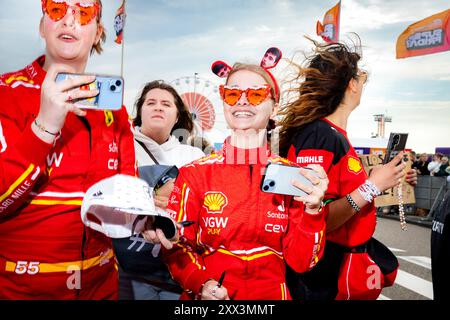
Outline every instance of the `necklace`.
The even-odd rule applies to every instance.
[[[398,192],[399,210],[399,215],[401,228],[403,231],[407,231],[407,227],[405,217],[405,215],[403,203],[403,187],[402,183],[399,183],[398,188]]]

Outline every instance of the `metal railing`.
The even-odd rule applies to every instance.
[[[415,207],[430,210],[428,214],[425,218],[427,220],[432,220],[434,216],[437,207],[439,203],[443,198],[446,192],[450,188],[450,184],[447,180],[447,177],[422,176],[418,176],[418,181],[417,185],[414,190],[416,200]]]

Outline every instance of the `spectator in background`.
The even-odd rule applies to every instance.
[[[135,102],[136,116],[133,122],[134,126],[134,133],[136,157],[138,167],[154,165],[164,165],[169,166],[173,165],[179,168],[199,158],[204,157],[203,152],[197,148],[180,143],[178,136],[188,137],[192,132],[194,125],[191,115],[179,94],[173,87],[161,80],[146,83]],[[119,273],[119,300],[178,300],[181,289],[171,278],[166,266],[160,259],[160,247],[146,231],[143,235],[147,243],[138,250],[143,254],[152,254],[155,259],[148,258],[141,261],[136,266],[128,259],[125,253],[119,261],[120,266]],[[164,210],[169,202],[169,196],[172,191],[174,181],[170,180],[154,192],[155,205]],[[148,273],[141,273],[142,265],[146,267]],[[129,241],[131,250],[135,237]],[[117,253],[119,242],[115,241]]]
[[[436,153],[433,157],[433,161],[429,163],[427,168],[428,168],[429,171],[431,176],[433,176],[439,171],[441,163],[442,163],[443,154],[439,153]]]
[[[416,162],[417,161],[416,156],[416,152],[412,151],[410,151],[409,154],[409,158],[412,163]]]
[[[449,166],[449,161],[448,157],[444,156],[441,160],[441,166],[440,164],[439,169],[434,175],[435,176],[448,176],[449,174],[447,169]]]
[[[428,156],[426,153],[422,153],[419,157],[419,160],[414,162],[412,166],[412,169],[416,169],[418,175],[430,175],[430,171],[428,170],[428,166],[430,162],[428,160]]]

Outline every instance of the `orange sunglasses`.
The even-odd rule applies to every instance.
[[[224,102],[230,106],[234,106],[240,99],[243,93],[245,92],[247,100],[252,106],[256,106],[262,103],[269,96],[270,92],[270,86],[266,84],[266,85],[259,87],[250,88],[244,89],[222,85],[219,86],[220,95]]]
[[[62,19],[66,15],[69,8],[72,8],[73,15],[78,11],[78,20],[81,25],[86,25],[90,23],[98,14],[100,8],[98,2],[92,3],[83,3],[77,2],[74,6],[70,6],[66,1],[62,0],[41,0],[42,5],[42,9],[50,18],[52,20],[56,22]]]

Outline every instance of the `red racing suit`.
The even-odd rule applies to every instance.
[[[337,229],[326,233],[326,246],[323,258],[311,272],[300,274],[294,274],[291,270],[287,270],[288,280],[288,285],[295,299],[312,300],[332,300],[338,297],[351,296],[342,290],[342,286],[337,286],[341,281],[346,282],[346,277],[359,280],[354,282],[363,284],[368,292],[366,283],[370,274],[365,269],[356,267],[369,265],[366,255],[361,254],[354,257],[352,268],[345,268],[345,264],[350,258],[348,252],[353,251],[360,252],[360,246],[365,244],[373,235],[376,225],[376,212],[375,207],[373,203],[365,206]],[[325,197],[326,201],[338,200],[359,187],[367,179],[367,175],[359,158],[349,141],[346,131],[338,127],[326,119],[320,119],[309,124],[302,128],[294,137],[288,153],[288,159],[303,167],[309,164],[317,164],[322,165],[329,178],[329,184]],[[347,285],[348,289],[353,289],[352,286]],[[351,271],[351,276],[345,273]]]
[[[289,150],[288,159],[302,166],[310,164],[317,164],[322,165],[329,178],[329,185],[324,199],[337,200],[345,196],[360,186],[367,179],[367,175],[359,158],[349,141],[346,131],[336,126],[326,119],[322,119],[305,126],[293,141],[293,144]],[[360,245],[369,240],[375,231],[376,221],[376,212],[374,203],[372,202],[364,207],[344,224],[339,228],[326,234],[327,240],[348,247],[354,247]]]
[[[68,114],[60,137],[52,144],[45,143],[32,132],[31,125],[39,111],[41,85],[47,73],[41,68],[45,60],[44,55],[19,72],[5,74],[0,77],[0,245],[0,299],[117,299],[118,277],[111,240],[102,234],[84,226],[80,217],[80,208],[85,191],[94,183],[117,173],[135,175],[135,168],[133,138],[125,107],[116,112],[88,111],[86,117],[78,117],[72,113]]]
[[[254,149],[239,149],[232,146],[226,141],[222,149],[218,154],[207,156],[181,168],[168,207],[168,212],[178,221],[191,220],[197,222],[193,226],[182,228],[180,241],[174,249],[165,252],[164,258],[173,277],[185,290],[181,298],[195,298],[201,291],[202,285],[210,278],[218,280],[222,272],[226,270],[226,275],[223,283],[231,299],[253,299],[268,300],[291,299],[285,283],[285,262],[300,272],[309,270],[316,264],[322,254],[324,241],[324,212],[313,215],[303,212],[304,204],[288,197],[262,192],[260,187],[265,167],[269,162],[294,164],[269,152],[266,147]]]

